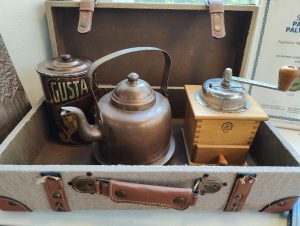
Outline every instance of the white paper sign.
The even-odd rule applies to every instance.
[[[291,65],[300,67],[300,0],[264,0],[262,3],[262,11],[260,23],[260,28],[258,33],[259,37],[255,50],[256,54],[255,55],[253,66],[251,70],[251,78],[257,80],[277,84],[279,68],[284,65]],[[296,92],[289,92],[285,93],[256,87],[252,87],[251,94],[264,109],[268,113],[271,118],[277,125],[289,128],[300,129],[300,91]],[[299,82],[300,78],[296,81]]]

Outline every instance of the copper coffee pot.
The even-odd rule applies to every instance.
[[[94,145],[94,153],[96,158],[100,163],[115,164],[165,164],[173,155],[175,148],[175,143],[171,133],[171,110],[169,102],[166,97],[167,91],[167,85],[171,63],[171,59],[169,55],[166,51],[156,48],[150,47],[137,47],[122,50],[112,53],[101,58],[94,62],[90,67],[88,74],[91,83],[91,87],[99,85],[95,83],[95,70],[104,63],[123,55],[136,52],[147,51],[158,51],[164,54],[165,60],[165,64],[161,86],[161,94],[153,90],[151,86],[145,81],[139,78],[138,74],[133,72],[128,75],[126,79],[118,83],[114,90],[106,94],[98,102],[93,92],[97,105],[95,115],[97,124],[93,125],[88,124],[86,118],[80,109],[75,107],[62,107],[62,117],[72,114],[76,115],[80,135],[83,140],[88,141],[97,141]]]

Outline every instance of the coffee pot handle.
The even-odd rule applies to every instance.
[[[165,58],[165,62],[162,79],[161,84],[161,91],[164,96],[167,96],[168,83],[171,65],[171,58],[169,54],[169,53],[164,50],[154,47],[135,47],[133,48],[129,48],[117,51],[107,55],[93,62],[88,71],[87,76],[89,79],[90,83],[91,91],[97,104],[97,100],[93,90],[94,84],[97,88],[97,84],[95,78],[95,70],[103,64],[115,58],[131,53],[146,51],[157,51],[162,52]]]

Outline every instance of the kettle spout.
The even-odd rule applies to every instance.
[[[74,114],[76,117],[78,129],[79,134],[82,139],[87,142],[97,141],[101,139],[102,138],[102,134],[99,127],[96,125],[90,125],[87,120],[82,110],[76,107],[73,107],[67,106],[65,107],[61,107],[62,110],[60,114],[62,118],[63,117],[66,117],[72,114]]]

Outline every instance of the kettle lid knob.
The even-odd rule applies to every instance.
[[[70,58],[72,58],[70,54],[64,54],[60,55],[60,57],[62,60],[63,61],[68,61],[72,59]]]
[[[135,82],[139,79],[139,75],[137,73],[133,72],[132,72],[128,74],[127,78],[129,82]]]

